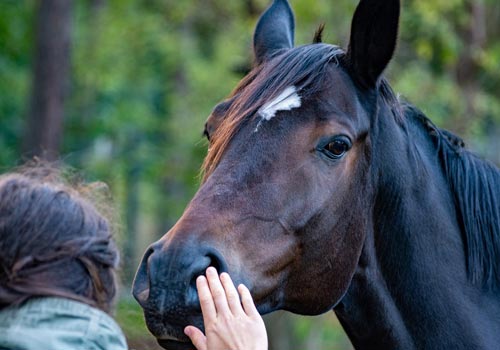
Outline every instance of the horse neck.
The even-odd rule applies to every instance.
[[[371,228],[366,235],[366,239],[355,276],[346,295],[334,310],[356,349],[437,349],[446,348],[453,344],[453,348],[479,348],[499,340],[485,335],[479,324],[489,319],[478,310],[483,292],[469,283],[467,278],[463,243],[450,190],[435,154],[431,152],[431,142],[423,130],[415,125],[398,125],[393,118],[380,116],[372,136],[372,182],[375,189]],[[499,303],[497,298],[491,309],[500,311]]]

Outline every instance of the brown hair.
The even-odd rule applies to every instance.
[[[50,296],[58,296],[80,301],[109,312],[116,292],[116,281],[115,270],[118,264],[118,251],[112,238],[111,227],[108,220],[98,212],[86,193],[90,193],[93,186],[79,186],[69,185],[55,168],[45,165],[0,176],[0,309],[13,305],[18,305],[33,297]]]

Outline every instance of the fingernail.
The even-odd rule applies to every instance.
[[[206,271],[208,275],[208,273],[214,274],[217,274],[217,269],[216,271],[215,267],[209,266],[211,267],[208,267]]]

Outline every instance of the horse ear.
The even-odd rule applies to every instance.
[[[352,23],[350,40],[347,57],[350,66],[357,81],[365,88],[375,88],[379,78],[391,59],[396,47],[397,40],[400,9],[400,0],[361,0],[355,12]]]
[[[273,4],[262,14],[257,24],[254,35],[254,45],[255,63],[258,65],[274,55],[278,50],[292,48],[294,44],[294,16],[291,8],[287,0],[274,0]]]

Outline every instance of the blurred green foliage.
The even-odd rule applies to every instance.
[[[165,232],[177,219],[197,188],[199,167],[206,152],[206,143],[202,136],[204,121],[215,104],[229,94],[251,62],[252,31],[259,14],[269,3],[265,0],[203,0],[75,0],[71,75],[67,90],[63,160],[86,173],[90,179],[102,180],[110,184],[123,220],[123,231],[117,239],[124,245],[131,242],[132,250],[125,250],[124,265],[134,267],[146,246]],[[500,77],[500,4],[497,0],[404,0],[399,45],[396,56],[387,74],[395,90],[421,108],[439,125],[460,133],[477,152],[499,164]],[[37,0],[1,0],[0,5],[0,169],[5,170],[18,163],[22,157],[20,152],[30,100],[34,42],[34,24]],[[357,2],[352,0],[289,0],[296,11],[297,44],[309,43],[319,23],[326,23],[325,41],[347,47],[351,18]],[[304,338],[314,330],[332,348],[336,344],[346,344],[336,334],[322,330],[331,327],[327,317],[323,329],[307,318],[295,319],[293,329]],[[134,329],[142,320],[128,300],[119,304],[118,316],[129,335],[138,337]],[[124,285],[130,285],[130,272],[124,276]]]

